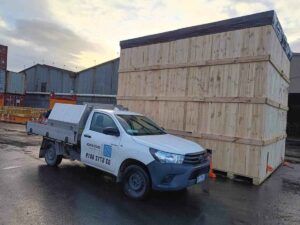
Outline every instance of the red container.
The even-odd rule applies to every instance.
[[[0,92],[0,107],[4,106],[4,94],[1,94]]]
[[[6,46],[0,45],[0,69],[7,70],[7,59],[8,47]]]
[[[24,106],[24,95],[12,94],[4,94],[4,106]]]
[[[76,95],[69,96],[67,97],[60,97],[56,96],[54,92],[51,92],[50,94],[50,98],[49,107],[50,109],[54,109],[53,108],[55,104],[55,103],[72,104],[76,104],[77,102],[77,100]]]

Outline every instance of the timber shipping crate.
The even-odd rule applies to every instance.
[[[287,105],[291,52],[274,10],[261,13],[183,29],[128,40],[120,42],[121,50],[117,103],[130,109],[144,114],[152,118],[171,133],[179,135],[199,143],[208,149],[212,150],[212,164],[214,170],[225,172],[228,177],[242,177],[251,178],[254,184],[260,184],[283,162],[285,149]]]

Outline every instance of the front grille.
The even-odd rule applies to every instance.
[[[192,164],[192,165],[204,163],[207,159],[206,152],[200,152],[196,153],[186,154],[184,158],[183,164]]]

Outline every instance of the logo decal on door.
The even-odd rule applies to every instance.
[[[103,152],[103,156],[106,157],[111,158],[112,152],[112,147],[113,146],[109,145],[104,144]]]

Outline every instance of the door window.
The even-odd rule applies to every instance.
[[[90,129],[91,130],[96,132],[103,133],[103,129],[109,127],[115,128],[118,129],[115,123],[111,117],[105,114],[101,113],[94,113],[91,124]]]

